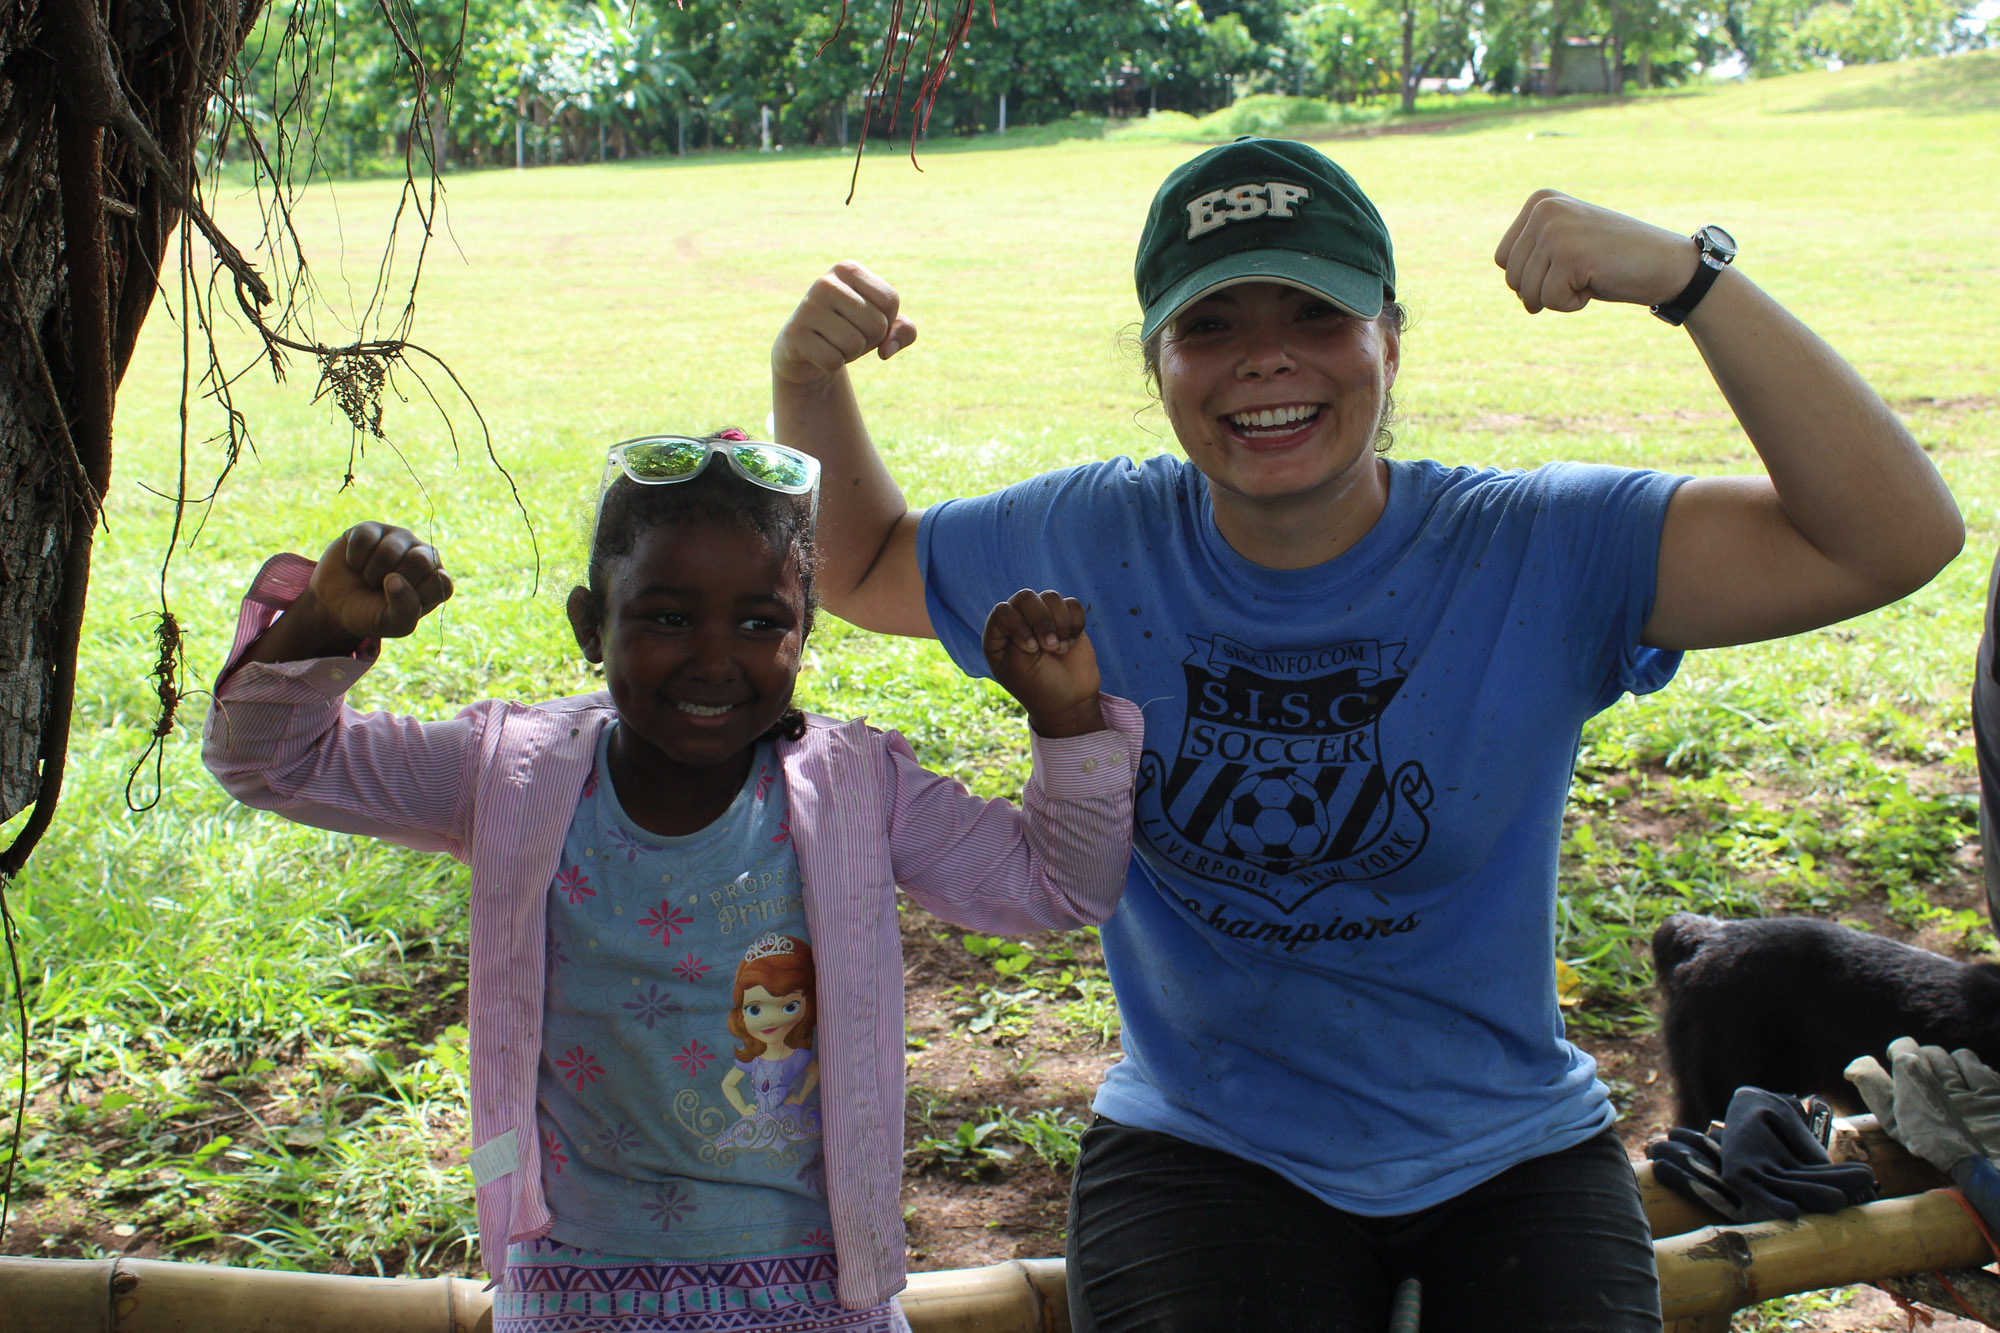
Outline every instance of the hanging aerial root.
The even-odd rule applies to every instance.
[[[321,375],[314,399],[329,395],[356,431],[382,439],[383,395],[391,359],[401,354],[398,346],[384,346],[376,350],[322,348],[317,352]]]
[[[160,707],[146,746],[128,771],[124,794],[127,808],[135,813],[143,813],[157,807],[164,788],[163,771],[166,739],[175,729],[178,709],[183,697],[180,686],[184,671],[184,645],[178,620],[172,611],[163,607],[154,630],[158,646],[158,656],[151,673]],[[138,776],[150,759],[153,765],[153,792],[143,803],[135,800],[133,792]]]
[[[941,0],[914,0],[912,20],[906,33],[904,26],[905,0],[891,0],[881,56],[864,95],[863,122],[846,202],[852,202],[875,108],[894,75],[894,87],[887,129],[893,135],[900,116],[905,75],[920,30],[928,23],[927,46],[912,113],[910,148],[911,165],[916,166],[917,143],[928,125],[955,54],[968,35],[978,0],[958,0],[948,19]],[[846,18],[848,4],[844,1],[833,35],[820,47],[822,51],[837,37]],[[992,0],[988,0],[989,18],[997,28],[997,11]],[[904,45],[900,60],[896,53],[899,40]]]

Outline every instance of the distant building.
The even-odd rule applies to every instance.
[[[1614,69],[1620,55],[1611,43],[1592,37],[1570,37],[1557,50],[1553,74],[1547,64],[1530,64],[1529,69],[1529,92],[1560,95],[1577,94],[1604,94],[1614,91]]]
[[[1418,93],[1456,94],[1468,91],[1472,85],[1472,78],[1468,73],[1453,77],[1430,77],[1419,80]]]

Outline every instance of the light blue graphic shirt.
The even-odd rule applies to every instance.
[[[811,951],[788,826],[782,770],[769,744],[758,747],[747,782],[729,809],[708,828],[681,838],[653,834],[630,822],[605,775],[608,727],[570,828],[548,902],[548,964],[543,1053],[537,1084],[544,1180],[555,1240],[594,1252],[679,1259],[742,1259],[831,1249],[814,1051]]]

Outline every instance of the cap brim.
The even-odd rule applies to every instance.
[[[1381,313],[1385,285],[1380,277],[1341,263],[1293,250],[1271,249],[1237,252],[1206,264],[1164,292],[1144,313],[1141,338],[1150,338],[1156,330],[1188,305],[1219,289],[1249,281],[1272,281],[1318,294],[1356,316],[1372,319]]]

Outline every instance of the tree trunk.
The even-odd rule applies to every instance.
[[[1414,25],[1415,21],[1414,0],[1406,0],[1402,15],[1401,108],[1404,114],[1411,114],[1415,108],[1417,81],[1414,68]]]
[[[0,341],[0,465],[7,479],[0,486],[0,820],[31,804],[36,792],[41,737],[50,701],[55,609],[64,588],[58,536],[67,528],[69,511],[56,470],[54,438],[61,418],[44,391],[24,328],[36,330],[53,355],[59,351],[60,220],[55,195],[44,186],[30,186],[54,170],[53,70],[40,63],[24,76],[0,82],[0,164],[4,164],[4,195],[0,195],[0,241],[19,283],[0,293],[11,329]],[[35,17],[16,6],[0,28],[0,58],[11,61],[32,35]]]
[[[430,106],[428,117],[435,167],[438,172],[443,172],[449,163],[452,146],[448,104],[443,97],[438,97]]]
[[[41,801],[15,848],[0,858],[0,872],[19,867],[58,793],[95,504],[110,476],[110,398],[129,361],[180,214],[173,191],[115,124],[115,100],[88,77],[100,69],[122,84],[133,112],[177,170],[186,170],[216,83],[262,9],[262,0],[212,6],[205,0],[171,0],[151,5],[123,0],[0,0],[0,233],[0,315],[9,329],[0,342],[0,820]],[[71,264],[101,246],[101,261]]]

